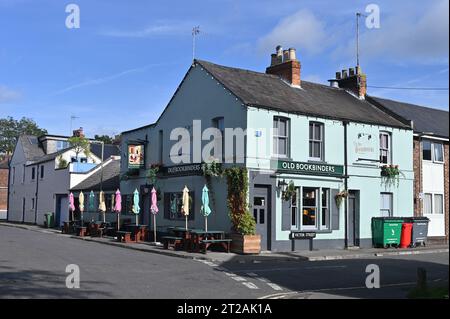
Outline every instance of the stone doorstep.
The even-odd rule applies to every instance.
[[[0,224],[9,227],[14,227],[44,233],[52,233],[71,238],[88,241],[145,252],[154,253],[173,257],[177,257],[196,260],[204,260],[214,262],[227,262],[231,261],[241,263],[258,263],[266,261],[316,261],[335,260],[354,259],[409,255],[433,253],[440,253],[449,252],[448,246],[430,247],[430,246],[411,249],[398,249],[394,250],[388,249],[375,249],[371,248],[370,251],[364,252],[364,249],[356,250],[344,250],[328,252],[322,255],[320,251],[306,252],[279,253],[275,252],[264,252],[258,255],[241,255],[233,253],[209,252],[205,255],[200,253],[191,253],[183,251],[165,250],[159,246],[155,246],[152,242],[138,243],[119,243],[109,238],[87,237],[83,237],[67,234],[63,234],[58,230],[44,228],[33,225],[19,224],[0,222]]]

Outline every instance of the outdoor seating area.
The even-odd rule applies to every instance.
[[[191,252],[201,252],[206,254],[209,247],[214,246],[215,248],[220,247],[226,252],[230,252],[231,239],[225,238],[225,232],[223,231],[206,230],[198,229],[188,229],[180,227],[169,227],[168,231],[170,235],[162,237],[164,248],[167,249],[172,248],[176,250],[185,250]]]

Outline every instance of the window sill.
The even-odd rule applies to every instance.
[[[323,164],[327,164],[327,162],[323,160],[310,158],[308,159],[308,163],[312,163]]]

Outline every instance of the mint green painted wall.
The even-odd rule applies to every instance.
[[[413,135],[412,131],[380,126],[355,123],[350,123],[347,129],[349,174],[348,189],[360,191],[360,238],[371,238],[371,218],[380,216],[380,192],[393,192],[393,208],[395,216],[413,216]],[[325,161],[329,164],[344,165],[344,127],[341,121],[302,116],[253,108],[249,108],[247,115],[248,138],[246,163],[248,168],[265,170],[270,169],[270,162],[272,154],[272,138],[268,138],[272,127],[274,116],[282,116],[290,118],[291,128],[290,156],[292,161],[307,162],[309,149],[309,121],[318,121],[324,123],[325,131]],[[379,134],[381,130],[391,133],[392,147],[392,163],[398,165],[402,172],[398,186],[388,187],[381,181],[379,163],[370,161],[366,159],[379,160]],[[296,186],[326,187],[343,190],[344,186],[343,179],[283,174],[280,179],[292,180]],[[288,240],[290,231],[281,231],[281,195],[277,193],[275,218],[276,222],[276,240]],[[340,210],[340,229],[330,233],[317,235],[317,239],[344,239],[344,205]],[[256,137],[253,130],[262,130],[262,137]]]

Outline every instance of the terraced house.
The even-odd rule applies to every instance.
[[[200,214],[201,192],[206,180],[201,173],[201,159],[196,155],[195,148],[204,149],[211,140],[194,137],[197,132],[211,126],[224,133],[228,128],[245,130],[246,134],[241,148],[236,137],[227,140],[227,134],[221,136],[234,152],[231,156],[226,151],[217,158],[225,166],[238,165],[247,167],[249,174],[249,198],[250,210],[256,220],[258,233],[262,235],[262,250],[291,251],[290,235],[292,231],[313,232],[317,234],[314,244],[315,248],[341,248],[353,246],[371,246],[371,218],[378,216],[412,216],[414,212],[413,132],[409,121],[391,114],[366,100],[366,78],[359,67],[338,72],[329,86],[303,81],[301,77],[301,63],[297,60],[295,49],[283,50],[278,46],[265,73],[217,65],[207,61],[195,60],[167,106],[156,123],[122,133],[121,192],[130,196],[135,189],[141,190],[144,202],[142,222],[148,223],[149,182],[145,170],[158,164],[161,173],[157,183],[161,191],[160,206],[157,223],[162,232],[167,226],[184,225],[178,202],[184,185],[190,189],[194,203],[189,219],[190,227],[204,227],[204,220]],[[208,220],[209,227],[230,232],[230,222],[226,206],[226,180],[218,178],[212,180],[213,196],[213,211]],[[191,132],[191,140],[187,142],[188,151],[170,155],[174,145],[181,141],[170,137],[174,128],[183,128]],[[130,154],[135,154],[137,146],[142,160],[137,167],[130,159]],[[296,249],[307,249],[308,242],[298,241]],[[189,161],[173,162],[173,155],[177,155]],[[124,205],[124,214],[130,213],[130,205]]]

